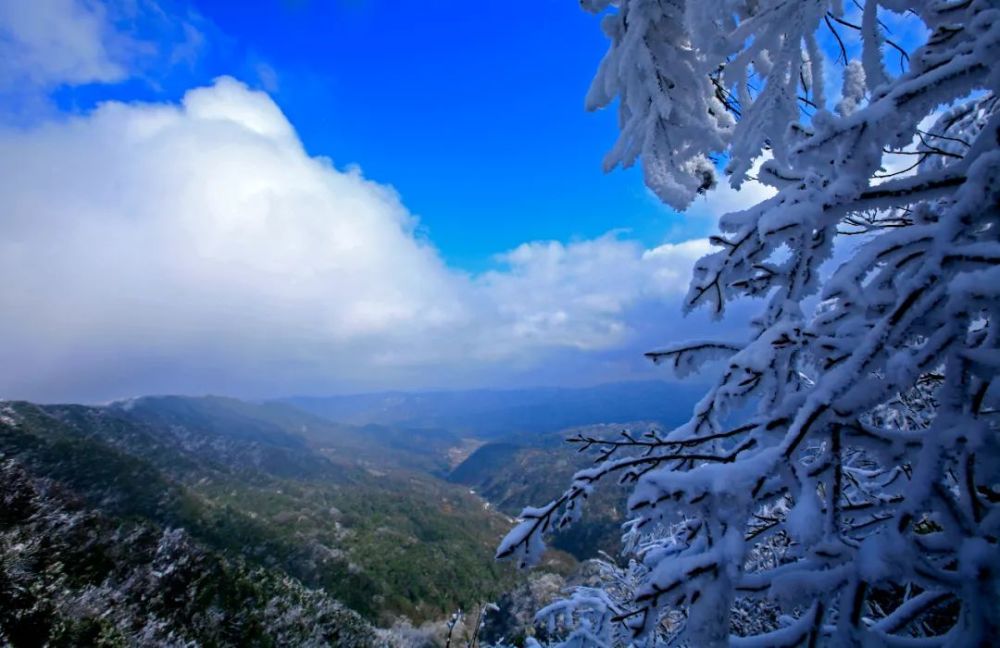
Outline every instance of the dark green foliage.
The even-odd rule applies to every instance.
[[[492,562],[493,545],[506,528],[506,520],[463,489],[391,462],[385,467],[353,458],[342,444],[329,443],[330,424],[279,405],[260,406],[226,399],[141,399],[125,407],[37,406],[25,403],[3,403],[4,422],[0,422],[0,456],[17,461],[33,478],[45,479],[79,498],[81,505],[98,512],[113,525],[137,524],[151,529],[182,528],[192,543],[258,572],[291,578],[349,606],[372,621],[387,622],[396,614],[405,614],[416,622],[440,617],[460,606],[467,607],[496,595],[515,579],[510,567]],[[71,632],[100,632],[89,621]],[[87,560],[102,561],[100,550]],[[368,446],[366,440],[353,440],[356,446]]]
[[[516,517],[524,507],[546,502],[558,497],[577,471],[592,465],[595,456],[573,452],[565,443],[568,432],[519,438],[517,443],[505,442],[489,443],[477,449],[449,475],[450,480],[470,486],[505,513]],[[583,518],[568,529],[554,534],[551,546],[584,560],[596,557],[600,550],[614,555],[621,549],[620,513],[625,505],[628,490],[615,484],[607,484],[586,501]],[[624,426],[600,426],[596,436],[612,436]],[[642,430],[647,426],[633,424],[626,427]]]
[[[329,645],[362,646],[375,644],[373,631],[360,617],[321,592],[307,589],[279,573],[248,566],[244,560],[229,558],[200,546],[183,530],[161,530],[147,523],[116,520],[91,509],[51,480],[33,477],[17,461],[7,460],[0,464],[0,505],[4,512],[0,525],[0,640],[15,646],[70,645],[161,645],[195,641],[204,646],[272,646],[316,640]]]

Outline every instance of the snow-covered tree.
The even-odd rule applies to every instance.
[[[674,642],[694,646],[985,646],[1000,643],[1000,425],[994,381],[1000,362],[1000,114],[1000,3],[995,0],[582,0],[586,9],[603,14],[602,25],[611,42],[587,99],[591,109],[618,103],[621,132],[605,166],[642,164],[647,185],[677,210],[716,184],[719,169],[737,189],[750,177],[777,190],[773,197],[720,219],[715,252],[697,262],[685,308],[705,307],[721,318],[728,303],[747,296],[763,303],[744,340],[687,342],[647,354],[682,375],[721,361],[720,376],[685,424],[667,433],[576,441],[599,453],[594,467],[577,473],[564,494],[544,506],[526,509],[497,552],[527,565],[540,558],[546,533],[579,517],[588,493],[610,478],[634,484],[628,503],[631,562],[600,590],[583,590],[548,611],[571,629],[565,645]]]

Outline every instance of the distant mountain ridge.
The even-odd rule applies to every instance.
[[[231,440],[261,444],[281,454],[308,449],[321,449],[326,459],[341,464],[345,461],[351,464],[368,461],[442,474],[450,467],[445,459],[448,448],[462,444],[461,437],[444,430],[428,428],[413,429],[375,424],[350,424],[334,422],[291,404],[276,401],[254,402],[219,396],[147,396],[111,403],[108,407],[126,416],[155,422],[171,429],[197,428],[201,432],[222,433]]]
[[[14,477],[5,491],[0,483],[0,502],[34,501],[22,516],[6,516],[0,506],[0,598],[6,585],[39,587],[40,599],[19,601],[17,610],[44,607],[53,637],[71,637],[78,643],[94,643],[93,637],[126,637],[136,622],[210,645],[234,645],[252,636],[351,636],[350,645],[365,643],[375,623],[384,627],[404,615],[416,623],[442,619],[459,607],[469,608],[507,592],[524,577],[509,564],[492,560],[496,544],[522,505],[544,503],[561,492],[573,472],[590,461],[563,443],[574,427],[583,427],[600,436],[683,421],[701,388],[651,381],[584,388],[378,394],[250,402],[227,397],[149,396],[98,406],[0,402],[0,467]],[[115,572],[104,566],[76,574],[77,559],[65,569],[77,580],[70,590],[41,572],[21,571],[23,539],[47,534],[45,541],[68,547],[77,533],[60,522],[81,514],[101,555],[117,556]],[[550,573],[566,574],[596,546],[613,549],[620,530],[613,512],[622,502],[616,490],[606,489],[588,505],[582,523],[558,537],[545,562]],[[190,589],[188,620],[162,618],[166,611],[150,594],[162,568],[151,564],[174,557],[194,566],[175,586]],[[92,587],[128,603],[114,622],[99,607],[79,625],[67,626]],[[241,615],[239,597],[249,587],[255,596],[270,596],[289,604],[288,615],[269,604],[260,614]],[[238,635],[215,636],[207,616],[217,605]],[[13,622],[0,614],[0,645]],[[312,601],[300,623],[294,613],[301,601]],[[59,557],[39,555],[38,569]],[[51,520],[37,517],[51,508]]]
[[[299,396],[275,400],[332,421],[348,424],[402,425],[414,428],[439,428],[461,435],[491,438],[520,433],[552,432],[567,428],[598,423],[636,421],[641,420],[656,421],[668,426],[683,422],[690,413],[690,404],[704,394],[704,387],[698,384],[650,381],[612,383],[584,388],[528,388],[522,389],[413,392],[389,392],[321,397]]]

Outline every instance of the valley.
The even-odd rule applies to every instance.
[[[465,399],[455,395],[362,397],[349,408],[339,396],[336,410],[298,399],[252,402],[220,397],[143,397],[102,406],[52,405],[12,402],[0,403],[0,464],[11,477],[3,481],[4,501],[32,503],[0,520],[0,593],[19,603],[1,613],[0,629],[10,636],[28,623],[45,626],[51,636],[135,637],[138,632],[166,633],[203,642],[211,633],[206,618],[223,617],[233,638],[216,638],[222,644],[284,634],[353,632],[357,641],[433,646],[445,618],[456,609],[472,610],[489,601],[505,602],[490,624],[498,632],[523,634],[531,619],[515,612],[525,597],[553,595],[598,548],[614,553],[620,531],[614,521],[624,493],[610,488],[593,502],[580,525],[558,536],[540,571],[527,574],[492,558],[496,545],[522,507],[556,497],[574,472],[592,460],[564,444],[575,429],[561,427],[592,414],[566,409],[575,401],[603,398],[598,387],[582,394],[573,390],[482,394]],[[685,393],[666,406],[648,407],[661,383],[629,385],[633,399],[621,398],[622,385],[606,388],[619,411],[648,422],[610,425],[593,422],[590,433],[614,436],[624,425],[633,430],[676,422],[691,402]],[[164,550],[183,554],[192,571],[173,584],[175,603],[156,605],[146,592]],[[89,536],[75,551],[81,560],[59,559],[56,579],[49,547],[67,545],[81,531]],[[131,602],[114,606],[115,615],[93,601],[97,590]],[[40,547],[24,546],[24,537],[42,538]],[[402,415],[412,397],[414,417]],[[477,417],[484,422],[482,431],[469,424]],[[83,520],[66,529],[65,518]]]

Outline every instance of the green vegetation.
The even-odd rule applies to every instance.
[[[263,406],[260,418],[252,418],[254,405],[221,399],[144,399],[127,407],[37,406],[25,403],[6,404],[0,430],[0,455],[16,462],[34,478],[50,480],[116,525],[138,524],[150,529],[182,528],[196,546],[257,570],[288,577],[340,601],[373,622],[386,624],[401,613],[418,623],[497,596],[517,580],[512,567],[492,561],[494,545],[509,523],[464,489],[394,462],[376,467],[369,458],[352,461],[337,437],[320,442],[330,425],[280,406]],[[354,446],[376,446],[376,441],[354,438]],[[304,429],[310,440],[295,433]]]
[[[19,461],[8,459],[0,462],[0,602],[0,644],[20,646],[112,646],[197,644],[274,646],[314,642],[358,646],[375,645],[374,632],[360,617],[321,591],[308,589],[279,572],[251,566],[246,560],[206,549],[182,530],[162,530],[150,524],[108,517],[48,479],[32,476]]]
[[[565,443],[565,438],[581,429],[551,434],[514,437],[507,441],[484,444],[474,452],[450,474],[449,480],[472,487],[501,511],[515,517],[526,506],[533,506],[556,499],[571,481],[574,473],[593,464],[593,454],[571,452]],[[596,557],[602,551],[614,555],[621,550],[621,530],[620,521],[627,497],[627,489],[612,483],[598,490],[585,504],[583,518],[568,529],[554,534],[550,545],[573,556],[580,561]],[[629,424],[593,426],[594,436],[611,437],[625,427],[643,433],[650,425]]]

